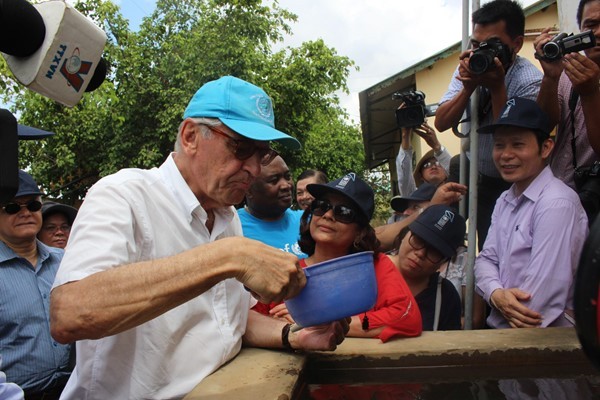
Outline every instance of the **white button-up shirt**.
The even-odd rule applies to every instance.
[[[98,340],[85,340],[77,342],[77,365],[60,399],[164,399],[181,398],[194,388],[200,381],[238,353],[241,347],[241,338],[245,330],[249,308],[255,303],[237,280],[229,279],[219,283],[203,294],[133,329]],[[55,287],[122,265],[171,256],[192,248],[224,237],[241,235],[241,225],[233,207],[215,210],[214,229],[210,233],[205,226],[207,214],[184,180],[170,155],[161,167],[149,170],[127,169],[103,179],[91,188],[79,212],[69,240],[68,248],[54,283]]]

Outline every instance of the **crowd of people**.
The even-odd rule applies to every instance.
[[[298,151],[300,142],[275,128],[271,99],[260,87],[228,75],[202,85],[187,105],[172,152],[160,167],[148,170],[126,169],[101,179],[89,190],[79,210],[44,198],[39,186],[27,172],[19,171],[19,189],[11,201],[0,206],[0,393],[8,399],[38,399],[179,398],[247,346],[293,350],[332,351],[348,336],[381,339],[417,336],[426,331],[463,329],[466,258],[465,220],[454,207],[468,190],[451,177],[451,156],[429,124],[402,129],[402,144],[396,160],[399,194],[389,200],[393,213],[385,225],[372,226],[376,198],[370,185],[353,171],[330,181],[324,171],[306,170],[295,181],[284,159],[270,147],[271,141]],[[474,328],[572,326],[574,276],[579,256],[595,212],[577,196],[591,178],[582,171],[600,161],[600,46],[569,54],[554,62],[543,57],[542,46],[552,38],[547,29],[533,43],[544,73],[518,55],[524,40],[524,10],[513,0],[493,0],[473,13],[472,49],[464,51],[436,114],[435,127],[441,132],[457,126],[470,113],[469,98],[479,92],[479,131],[479,156],[478,239],[479,254],[475,262]],[[295,330],[290,328],[294,322],[283,301],[298,294],[306,284],[304,269],[320,262],[364,251],[372,252],[379,293],[372,309],[327,324]],[[471,70],[469,60],[480,44],[498,39],[511,55],[478,74]],[[576,17],[581,30],[592,30],[600,40],[600,0],[581,0]],[[413,167],[412,134],[420,135],[431,148]]]

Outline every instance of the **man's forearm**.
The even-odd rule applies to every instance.
[[[223,250],[218,241],[212,244],[203,245],[201,252],[194,249],[166,258],[141,262],[122,266],[91,275],[81,280],[68,283],[55,288],[51,294],[51,327],[53,337],[62,344],[84,339],[95,339],[116,334],[140,325],[201,294],[220,281],[234,275],[220,254]]]
[[[454,98],[440,105],[436,111],[435,126],[438,131],[442,132],[447,130],[458,124],[465,110],[469,103],[470,93],[467,93],[463,88]]]
[[[552,127],[558,123],[559,117],[558,92],[558,80],[549,76],[545,75],[542,80],[537,100],[537,102],[541,109],[547,114],[550,119]]]

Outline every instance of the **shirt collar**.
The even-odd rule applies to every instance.
[[[14,259],[21,257],[10,248],[7,244],[0,240],[0,263],[8,261]],[[49,247],[37,239],[36,240],[37,247],[38,253],[38,261],[42,266],[44,262],[50,257],[50,251]]]
[[[548,181],[553,175],[549,166],[545,166],[544,168],[525,190],[518,198],[514,195],[514,184],[511,188],[507,200],[511,201],[515,199],[526,198],[535,203],[540,196],[542,192]]]

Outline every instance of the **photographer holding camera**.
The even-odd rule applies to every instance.
[[[398,180],[398,186],[401,196],[407,196],[415,191],[421,183],[426,182],[436,186],[447,180],[449,167],[451,156],[444,146],[441,145],[433,128],[426,122],[417,127],[401,127],[402,140],[400,149],[396,158],[396,164]],[[414,152],[411,143],[413,133],[415,133],[424,139],[427,144],[431,147],[430,151],[426,152],[417,164],[412,174],[412,164]]]
[[[494,0],[484,5],[472,14],[473,32],[471,40],[472,48],[460,54],[460,62],[454,74],[447,91],[440,101],[440,105],[436,112],[435,127],[441,132],[458,126],[465,111],[469,116],[470,110],[470,97],[476,90],[480,91],[478,110],[480,127],[489,125],[500,113],[508,98],[519,97],[535,100],[539,91],[542,74],[531,62],[517,55],[523,45],[525,21],[523,10],[517,2],[509,0]],[[492,212],[497,199],[509,186],[500,176],[492,160],[492,150],[493,144],[490,135],[479,135],[479,185],[477,225],[479,247],[483,246],[490,224]]]
[[[568,45],[571,36],[560,35],[562,41],[551,37],[549,27],[534,42],[536,54],[545,73],[537,101],[540,106],[550,117],[553,124],[558,123],[555,148],[550,159],[550,165],[555,176],[563,181],[578,192],[591,225],[600,208],[600,68],[600,48],[595,45],[595,39],[585,50],[585,56],[576,52],[580,50],[581,46],[576,47],[572,52]],[[577,12],[577,22],[582,32],[591,31],[591,39],[600,38],[600,0],[580,0]],[[547,50],[549,43],[560,50],[557,57],[548,59]]]

